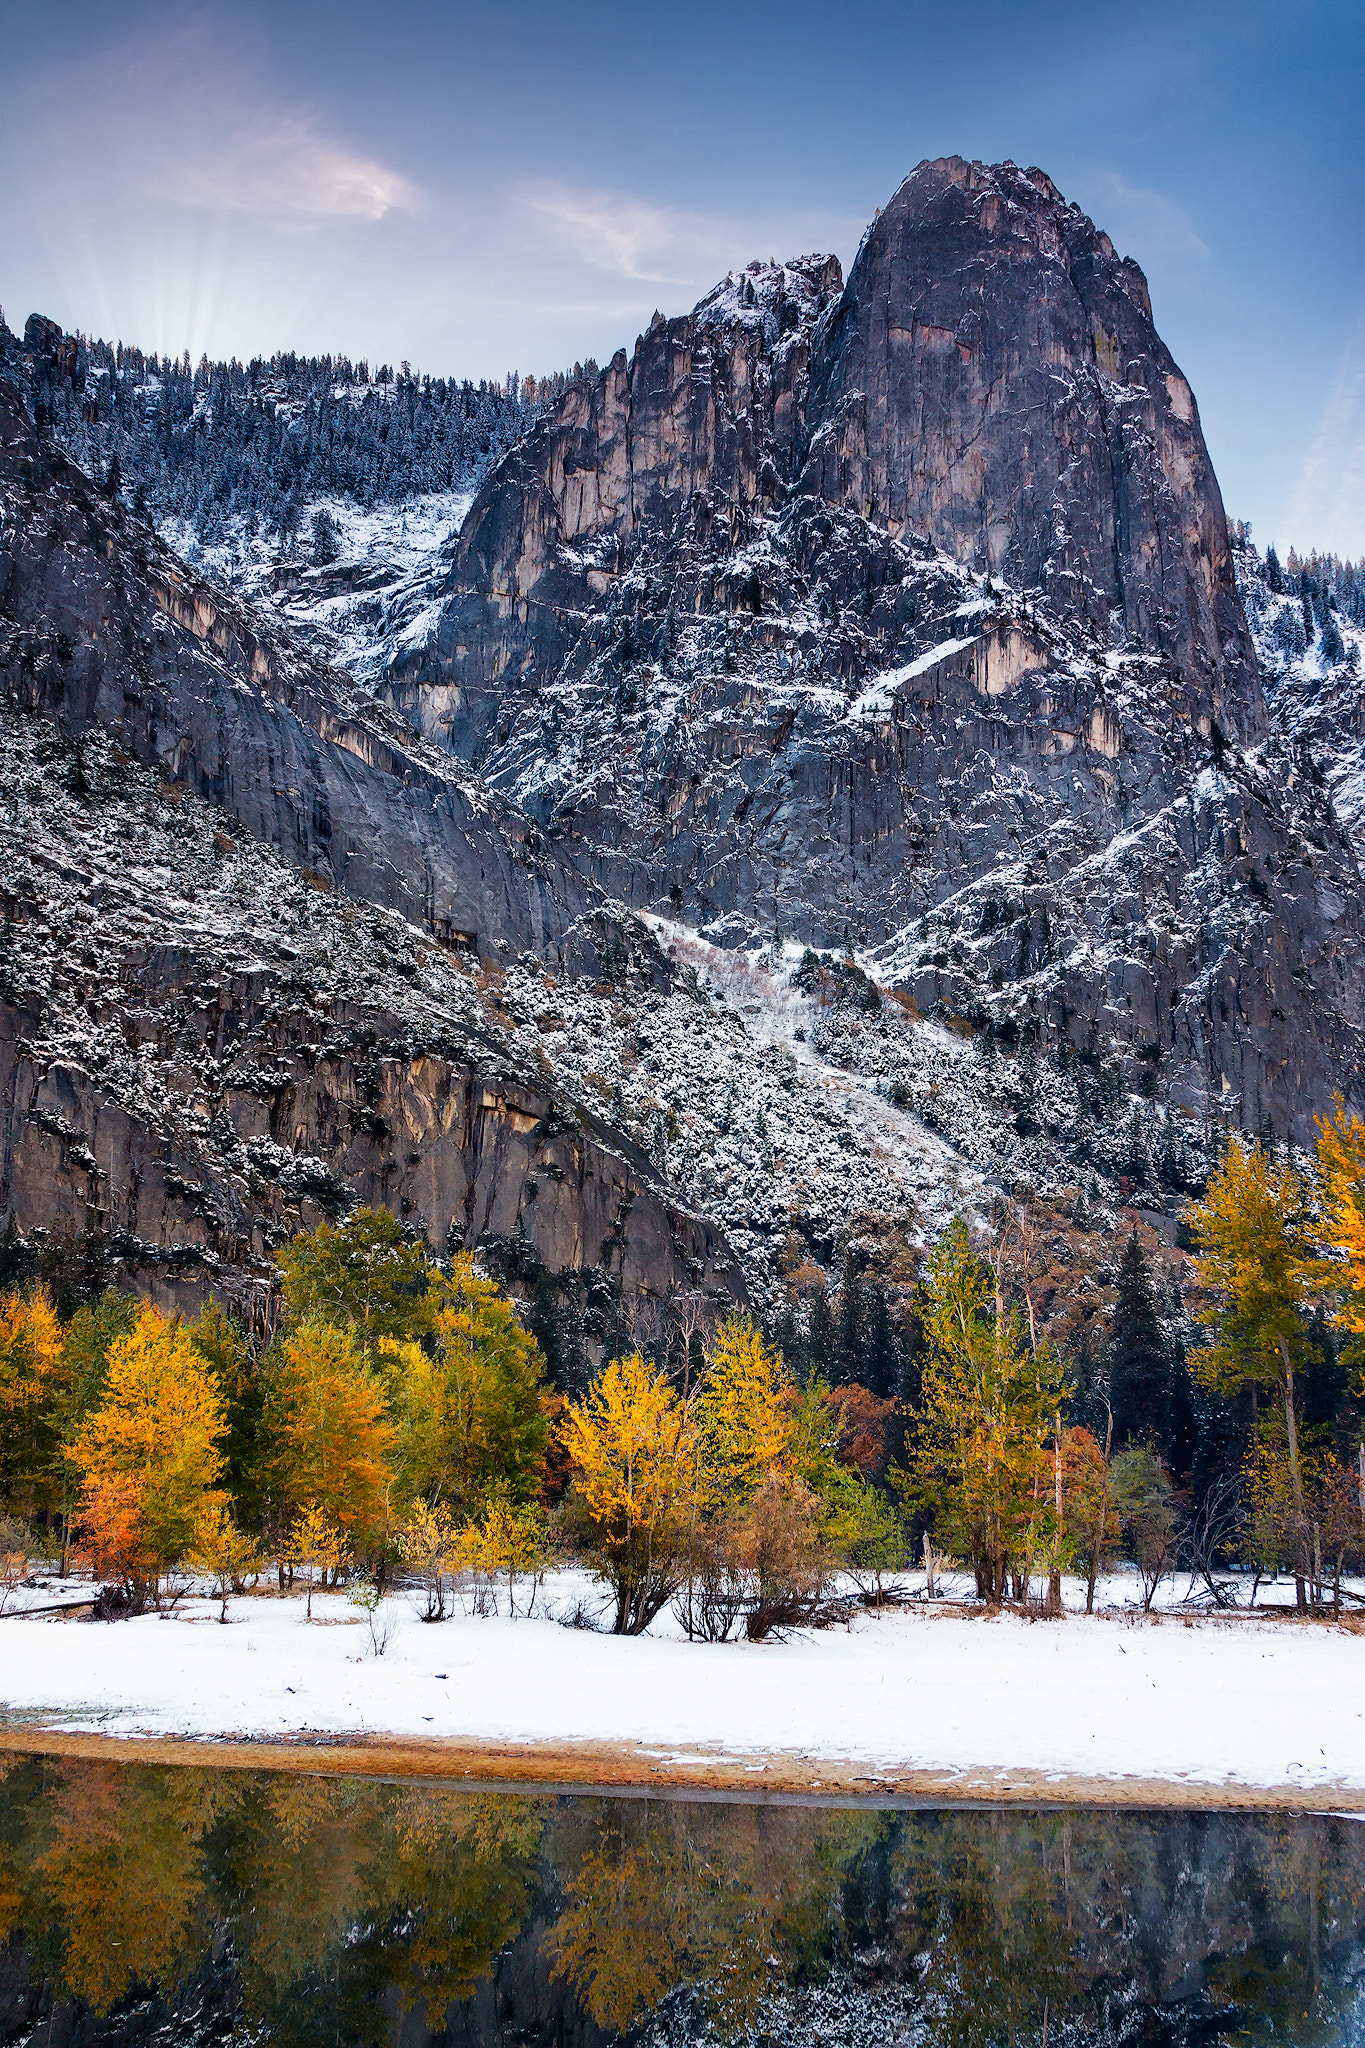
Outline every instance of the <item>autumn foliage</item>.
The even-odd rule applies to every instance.
[[[967,1571],[988,1608],[1027,1600],[1032,1612],[1060,1613],[1063,1573],[1079,1575],[1089,1610],[1104,1568],[1120,1556],[1139,1567],[1147,1602],[1180,1556],[1216,1598],[1219,1563],[1234,1555],[1266,1574],[1289,1566],[1305,1608],[1350,1598],[1342,1579],[1365,1549],[1365,1457],[1354,1467],[1360,1434],[1331,1436],[1303,1393],[1327,1331],[1365,1399],[1365,1123],[1340,1107],[1322,1127],[1316,1163],[1234,1137],[1200,1201],[1188,1205],[1190,1305],[1207,1338],[1179,1368],[1187,1391],[1227,1417],[1223,1474],[1200,1495],[1153,1420],[1175,1379],[1137,1228],[1129,1222],[1119,1280],[1144,1310],[1080,1398],[1076,1360],[1050,1342],[1040,1304],[1057,1293],[1060,1268],[1037,1248],[1024,1206],[1002,1200],[988,1229],[954,1219],[927,1253],[904,1262],[901,1308],[914,1366],[896,1399],[853,1382],[832,1388],[807,1345],[798,1379],[775,1336],[784,1323],[703,1306],[679,1344],[663,1318],[647,1344],[604,1358],[576,1401],[552,1389],[525,1311],[465,1252],[439,1261],[382,1209],[298,1236],[282,1256],[275,1333],[252,1338],[213,1300],[191,1322],[110,1293],[62,1323],[42,1292],[0,1295],[0,1511],[16,1519],[6,1572],[22,1577],[31,1536],[58,1537],[139,1604],[184,1568],[214,1588],[221,1612],[265,1571],[309,1594],[361,1578],[376,1600],[398,1575],[433,1622],[457,1604],[527,1608],[553,1555],[575,1557],[610,1592],[609,1625],[638,1635],[672,1602],[688,1637],[763,1636],[904,1596],[903,1573],[923,1556],[929,1592],[950,1564]]]
[[[166,1570],[196,1546],[208,1518],[223,1504],[216,1486],[222,1470],[223,1406],[217,1384],[183,1329],[149,1307],[141,1312],[131,1333],[116,1340],[110,1351],[103,1401],[73,1441],[70,1455],[83,1480],[78,1513],[95,1571],[126,1581],[155,1586]]]

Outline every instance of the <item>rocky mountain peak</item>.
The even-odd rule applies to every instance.
[[[781,337],[811,327],[822,311],[841,291],[844,279],[837,256],[813,254],[784,262],[753,260],[739,274],[731,273],[699,302],[693,316],[698,325],[716,327],[738,324],[763,330],[770,347],[776,347]]]
[[[807,411],[811,437],[801,488],[900,532],[923,532],[952,556],[1021,590],[1041,591],[1052,614],[1170,657],[1224,728],[1250,738],[1264,727],[1254,655],[1236,592],[1225,514],[1190,387],[1155,329],[1145,276],[1042,171],[946,158],[920,164],[869,228],[842,293],[815,337]]]

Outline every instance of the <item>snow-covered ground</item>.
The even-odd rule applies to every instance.
[[[1262,1620],[1126,1614],[1043,1623],[916,1609],[857,1615],[851,1625],[760,1645],[687,1643],[670,1616],[633,1641],[564,1625],[580,1602],[597,1607],[601,1591],[568,1572],[542,1587],[534,1618],[456,1616],[442,1624],[422,1624],[409,1597],[394,1595],[381,1611],[392,1631],[383,1657],[374,1655],[366,1619],[341,1595],[315,1595],[310,1624],[301,1597],[250,1596],[231,1601],[228,1626],[218,1626],[216,1602],[186,1601],[172,1614],[107,1625],[10,1615],[0,1625],[5,1716],[95,1733],[265,1737],[316,1732],[541,1744],[642,1744],[677,1762],[696,1751],[761,1771],[765,1758],[866,1764],[870,1778],[881,1772],[1001,1772],[1165,1781],[1187,1785],[1365,1791],[1365,1642],[1341,1629]],[[1132,1598],[1131,1578],[1103,1589]]]

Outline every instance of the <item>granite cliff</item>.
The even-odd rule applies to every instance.
[[[385,1201],[441,1246],[514,1236],[564,1286],[587,1273],[632,1296],[700,1285],[742,1296],[745,1285],[722,1234],[679,1202],[636,1141],[566,1093],[490,1025],[479,993],[506,957],[643,991],[669,989],[673,975],[652,937],[540,840],[537,828],[432,752],[345,677],[322,669],[225,591],[206,584],[36,434],[13,390],[0,382],[0,678],[6,691],[0,1016],[0,1217],[20,1239],[75,1225],[97,1227],[146,1286],[175,1298],[212,1280],[232,1298],[248,1292],[289,1230],[362,1201]]]
[[[748,267],[679,320],[655,319],[634,350],[575,387],[486,478],[458,537],[432,632],[392,660],[383,689],[405,715],[541,824],[550,843],[625,903],[676,915],[726,944],[783,936],[817,947],[853,945],[926,1010],[1026,1027],[1045,1045],[1120,1057],[1134,1080],[1154,1060],[1175,1106],[1306,1136],[1335,1089],[1359,1090],[1365,1006],[1357,861],[1292,738],[1273,734],[1235,581],[1225,517],[1189,387],[1155,331],[1143,275],[1039,172],[945,160],[920,166],[870,228],[845,284],[833,258]]]
[[[1262,623],[1293,621],[1232,546],[1191,390],[1156,332],[1143,274],[1039,171],[945,160],[919,166],[875,220],[845,277],[832,256],[752,265],[569,388],[496,463],[423,565],[362,550],[325,568],[259,554],[251,577],[191,567],[69,460],[0,384],[0,676],[8,699],[0,1054],[6,1121],[3,1214],[22,1234],[90,1216],[172,1295],[214,1273],[247,1291],[289,1229],[358,1200],[385,1200],[436,1242],[481,1242],[571,1294],[766,1293],[798,1257],[836,1266],[861,1234],[930,1227],[994,1182],[1169,1205],[1198,1182],[1228,1125],[1308,1139],[1336,1090],[1365,1099],[1365,980],[1356,699],[1311,654],[1287,677],[1257,658],[1233,569]],[[32,321],[33,347],[55,375],[73,344]]]

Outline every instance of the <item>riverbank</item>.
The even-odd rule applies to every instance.
[[[931,1809],[1012,1807],[1117,1810],[1365,1813],[1365,1787],[1264,1787],[1163,1778],[1091,1777],[1058,1772],[886,1770],[871,1772],[855,1759],[808,1762],[779,1753],[759,1761],[704,1752],[662,1755],[644,1745],[565,1744],[509,1745],[308,1736],[279,1742],[72,1734],[44,1728],[0,1727],[0,1755],[43,1755],[84,1761],[279,1772],[314,1777],[419,1782],[430,1788],[532,1793],[740,1800],[821,1805],[911,1806]]]
[[[365,1619],[340,1595],[315,1595],[311,1622],[301,1597],[234,1599],[223,1627],[215,1603],[187,1600],[172,1613],[106,1625],[48,1615],[0,1620],[0,1740],[5,1747],[462,1781],[966,1801],[1365,1809],[1365,1641],[1345,1628],[1271,1618],[1120,1615],[1047,1622],[922,1606],[854,1617],[851,1626],[758,1645],[687,1643],[666,1620],[658,1633],[627,1641],[581,1626],[583,1584],[569,1575],[542,1592],[548,1615],[456,1618],[426,1626],[401,1596],[380,1609],[381,1656]]]

